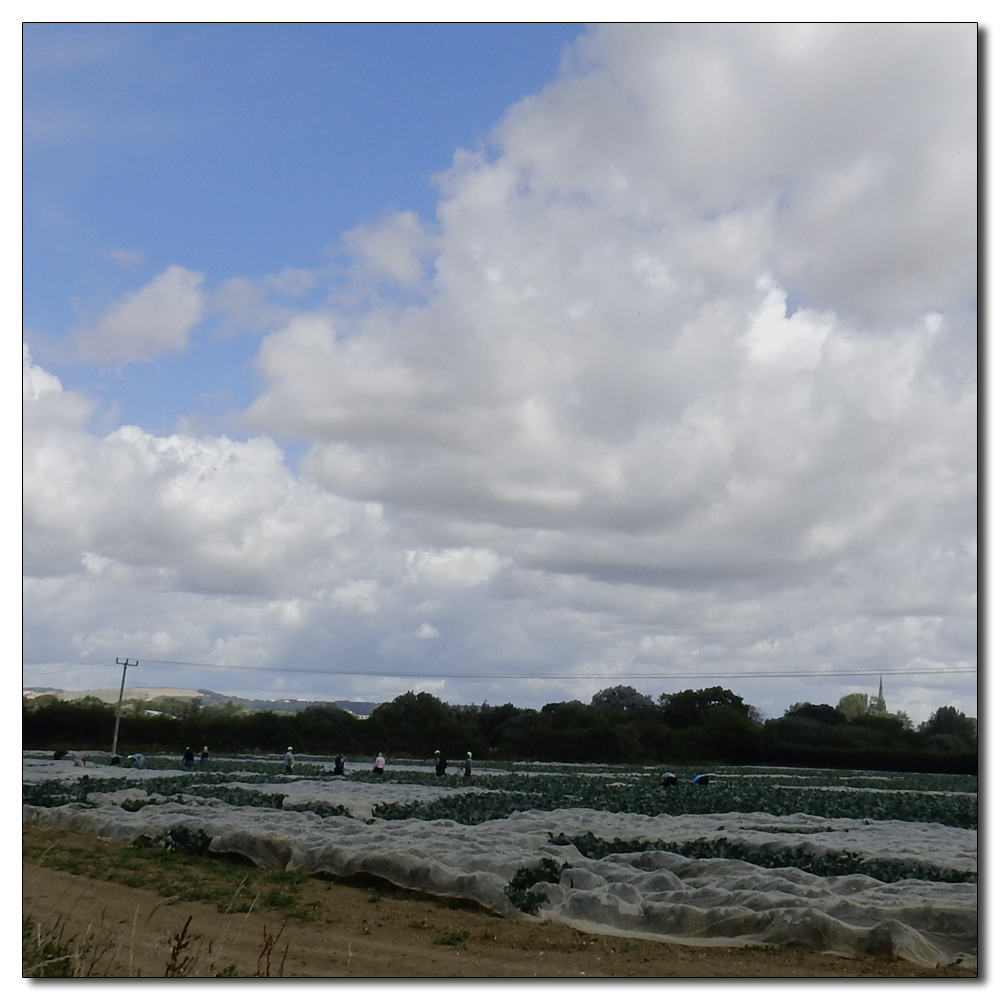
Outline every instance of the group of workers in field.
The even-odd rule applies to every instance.
[[[74,766],[85,766],[94,751],[75,751],[57,750],[53,755],[55,760],[72,759]],[[440,777],[446,776],[449,762],[440,750],[435,750],[433,755],[435,762],[435,774]],[[295,760],[292,746],[288,746],[282,758],[286,774],[293,774]],[[145,768],[146,757],[140,752],[127,755],[127,767]],[[182,762],[184,769],[193,771],[196,761],[194,752],[189,745],[184,751]],[[380,750],[375,758],[372,770],[375,775],[384,775],[386,768],[386,758]],[[659,784],[663,787],[677,786],[678,778],[674,772],[665,771],[660,775]],[[334,776],[345,776],[345,756],[339,753],[335,758],[333,772]],[[197,761],[200,769],[207,768],[212,760],[207,744],[201,750]],[[463,764],[463,773],[465,778],[472,777],[472,752],[467,750]],[[697,774],[690,780],[693,785],[708,785],[711,776],[707,774]],[[121,758],[115,754],[111,759],[111,765],[121,765]]]
[[[55,760],[72,759],[75,766],[85,766],[93,751],[74,751],[58,750],[53,755]],[[293,774],[295,761],[293,746],[289,745],[282,757],[285,774]],[[127,756],[125,766],[136,768],[145,768],[146,757],[140,751]],[[437,776],[444,776],[449,765],[441,751],[434,751],[435,767]],[[182,757],[182,765],[185,770],[194,770],[196,763],[196,758],[193,749],[187,746]],[[379,751],[374,760],[373,771],[376,775],[384,775],[387,764],[383,751]],[[198,768],[204,769],[212,762],[208,746],[204,746],[197,759]],[[338,776],[345,776],[345,758],[343,754],[338,754],[334,762],[333,775]],[[472,774],[472,752],[467,751],[464,763],[464,775],[469,778]],[[111,757],[111,764],[117,766],[122,764],[121,757],[116,755]]]
[[[57,760],[70,759],[75,766],[86,766],[87,761],[93,756],[94,751],[69,751],[60,749],[54,752],[53,759]],[[124,766],[141,769],[145,767],[146,757],[141,751],[126,756]],[[194,769],[196,758],[191,746],[185,748],[182,760],[183,767],[187,770]],[[208,746],[203,746],[198,758],[198,764],[203,769],[209,765],[211,758]],[[110,757],[109,763],[113,766],[123,766],[122,757],[114,752]]]
[[[445,776],[449,763],[443,753],[439,750],[435,750],[433,755],[435,762],[435,772],[438,777]],[[379,751],[375,759],[372,770],[375,775],[384,775],[386,768],[386,759],[383,752]],[[465,777],[472,777],[472,751],[467,751],[464,762],[463,772]],[[334,774],[343,774],[343,755],[338,755],[335,765]]]
[[[447,760],[440,750],[434,751],[435,765],[435,771],[437,776],[445,776],[449,764]],[[467,751],[464,763],[464,777],[471,777],[472,773],[472,755],[471,751]]]

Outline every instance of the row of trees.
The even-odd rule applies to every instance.
[[[122,718],[118,747],[126,753],[134,750],[176,752],[206,744],[219,752],[281,752],[288,744],[305,754],[389,755],[428,758],[438,749],[456,758],[471,750],[476,759],[622,763],[769,763],[804,766],[838,766],[904,770],[976,772],[978,764],[976,723],[951,706],[940,707],[926,723],[914,729],[904,717],[874,710],[857,711],[857,700],[838,705],[795,704],[780,718],[766,721],[736,693],[720,687],[665,694],[656,701],[624,685],[599,692],[588,705],[578,701],[552,703],[539,710],[517,708],[512,705],[451,706],[429,694],[409,692],[375,708],[366,720],[331,705],[310,707],[297,713],[257,712],[226,703],[201,708],[197,702],[159,701],[153,715],[145,702],[132,704]],[[29,748],[111,747],[115,708],[95,699],[68,702],[47,696],[24,702],[23,740]]]

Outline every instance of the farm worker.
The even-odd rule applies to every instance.
[[[384,774],[386,765],[386,761],[381,751],[379,751],[374,762],[373,772],[378,775]]]
[[[206,767],[211,759],[208,747],[204,745],[199,758],[199,767]]]
[[[338,754],[335,760],[333,774],[343,776],[345,773],[345,760],[343,754]]]
[[[293,750],[292,746],[288,746],[284,755],[285,769],[285,774],[291,774],[293,769],[294,761]]]
[[[128,760],[131,766],[142,769],[145,764],[145,756],[141,753],[137,753],[132,755],[128,755]]]
[[[705,774],[700,774],[695,776],[692,780],[692,784],[699,785],[709,785],[709,775]]]
[[[53,755],[53,759],[58,760],[62,759],[68,755],[68,750],[60,749],[55,751]]]
[[[446,773],[446,769],[448,765],[447,761],[444,757],[440,750],[436,750],[434,753],[436,760],[435,770],[437,776],[444,776]]]
[[[468,750],[464,764],[464,777],[471,777],[472,773],[472,752]]]
[[[659,780],[659,784],[662,786],[672,786],[677,784],[677,779],[675,773],[668,771],[664,771]]]
[[[193,769],[195,760],[194,754],[191,747],[189,745],[185,750],[183,757],[183,765],[185,769]]]
[[[81,752],[75,752],[72,754],[74,766],[86,766],[86,761],[91,755],[92,751],[85,751]]]
[[[116,754],[110,758],[110,764],[113,766],[121,766],[121,759],[120,755]]]

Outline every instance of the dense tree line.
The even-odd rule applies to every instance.
[[[170,700],[128,704],[120,723],[119,751],[177,752],[206,745],[218,752],[277,753],[290,744],[302,753],[373,756],[379,751],[391,756],[430,758],[436,749],[457,760],[470,750],[476,759],[617,763],[768,764],[976,773],[978,766],[976,722],[950,706],[940,708],[916,730],[903,715],[859,709],[858,695],[842,699],[840,706],[801,704],[791,706],[781,718],[765,721],[735,693],[720,687],[663,694],[657,702],[627,686],[600,691],[589,705],[578,701],[551,703],[538,710],[503,706],[451,706],[426,693],[407,693],[376,707],[366,720],[332,705],[310,707],[296,713],[246,710],[227,702],[202,708],[197,702]],[[110,748],[116,708],[93,698],[74,702],[43,696],[23,703],[23,746],[33,749]]]

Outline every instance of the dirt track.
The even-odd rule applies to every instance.
[[[89,932],[114,940],[115,976],[163,977],[170,955],[170,936],[178,933],[190,915],[190,944],[181,954],[193,960],[191,975],[211,976],[233,964],[243,977],[267,973],[267,936],[278,938],[270,950],[270,975],[305,977],[670,977],[674,978],[815,977],[975,977],[975,972],[950,969],[925,970],[904,961],[884,958],[846,959],[791,946],[775,950],[682,947],[654,941],[585,933],[558,923],[502,917],[440,901],[383,897],[374,890],[314,879],[309,890],[317,899],[314,920],[286,919],[274,911],[221,915],[216,907],[197,902],[171,903],[153,891],[25,864],[23,874],[24,913],[45,926],[63,914],[68,932]]]

